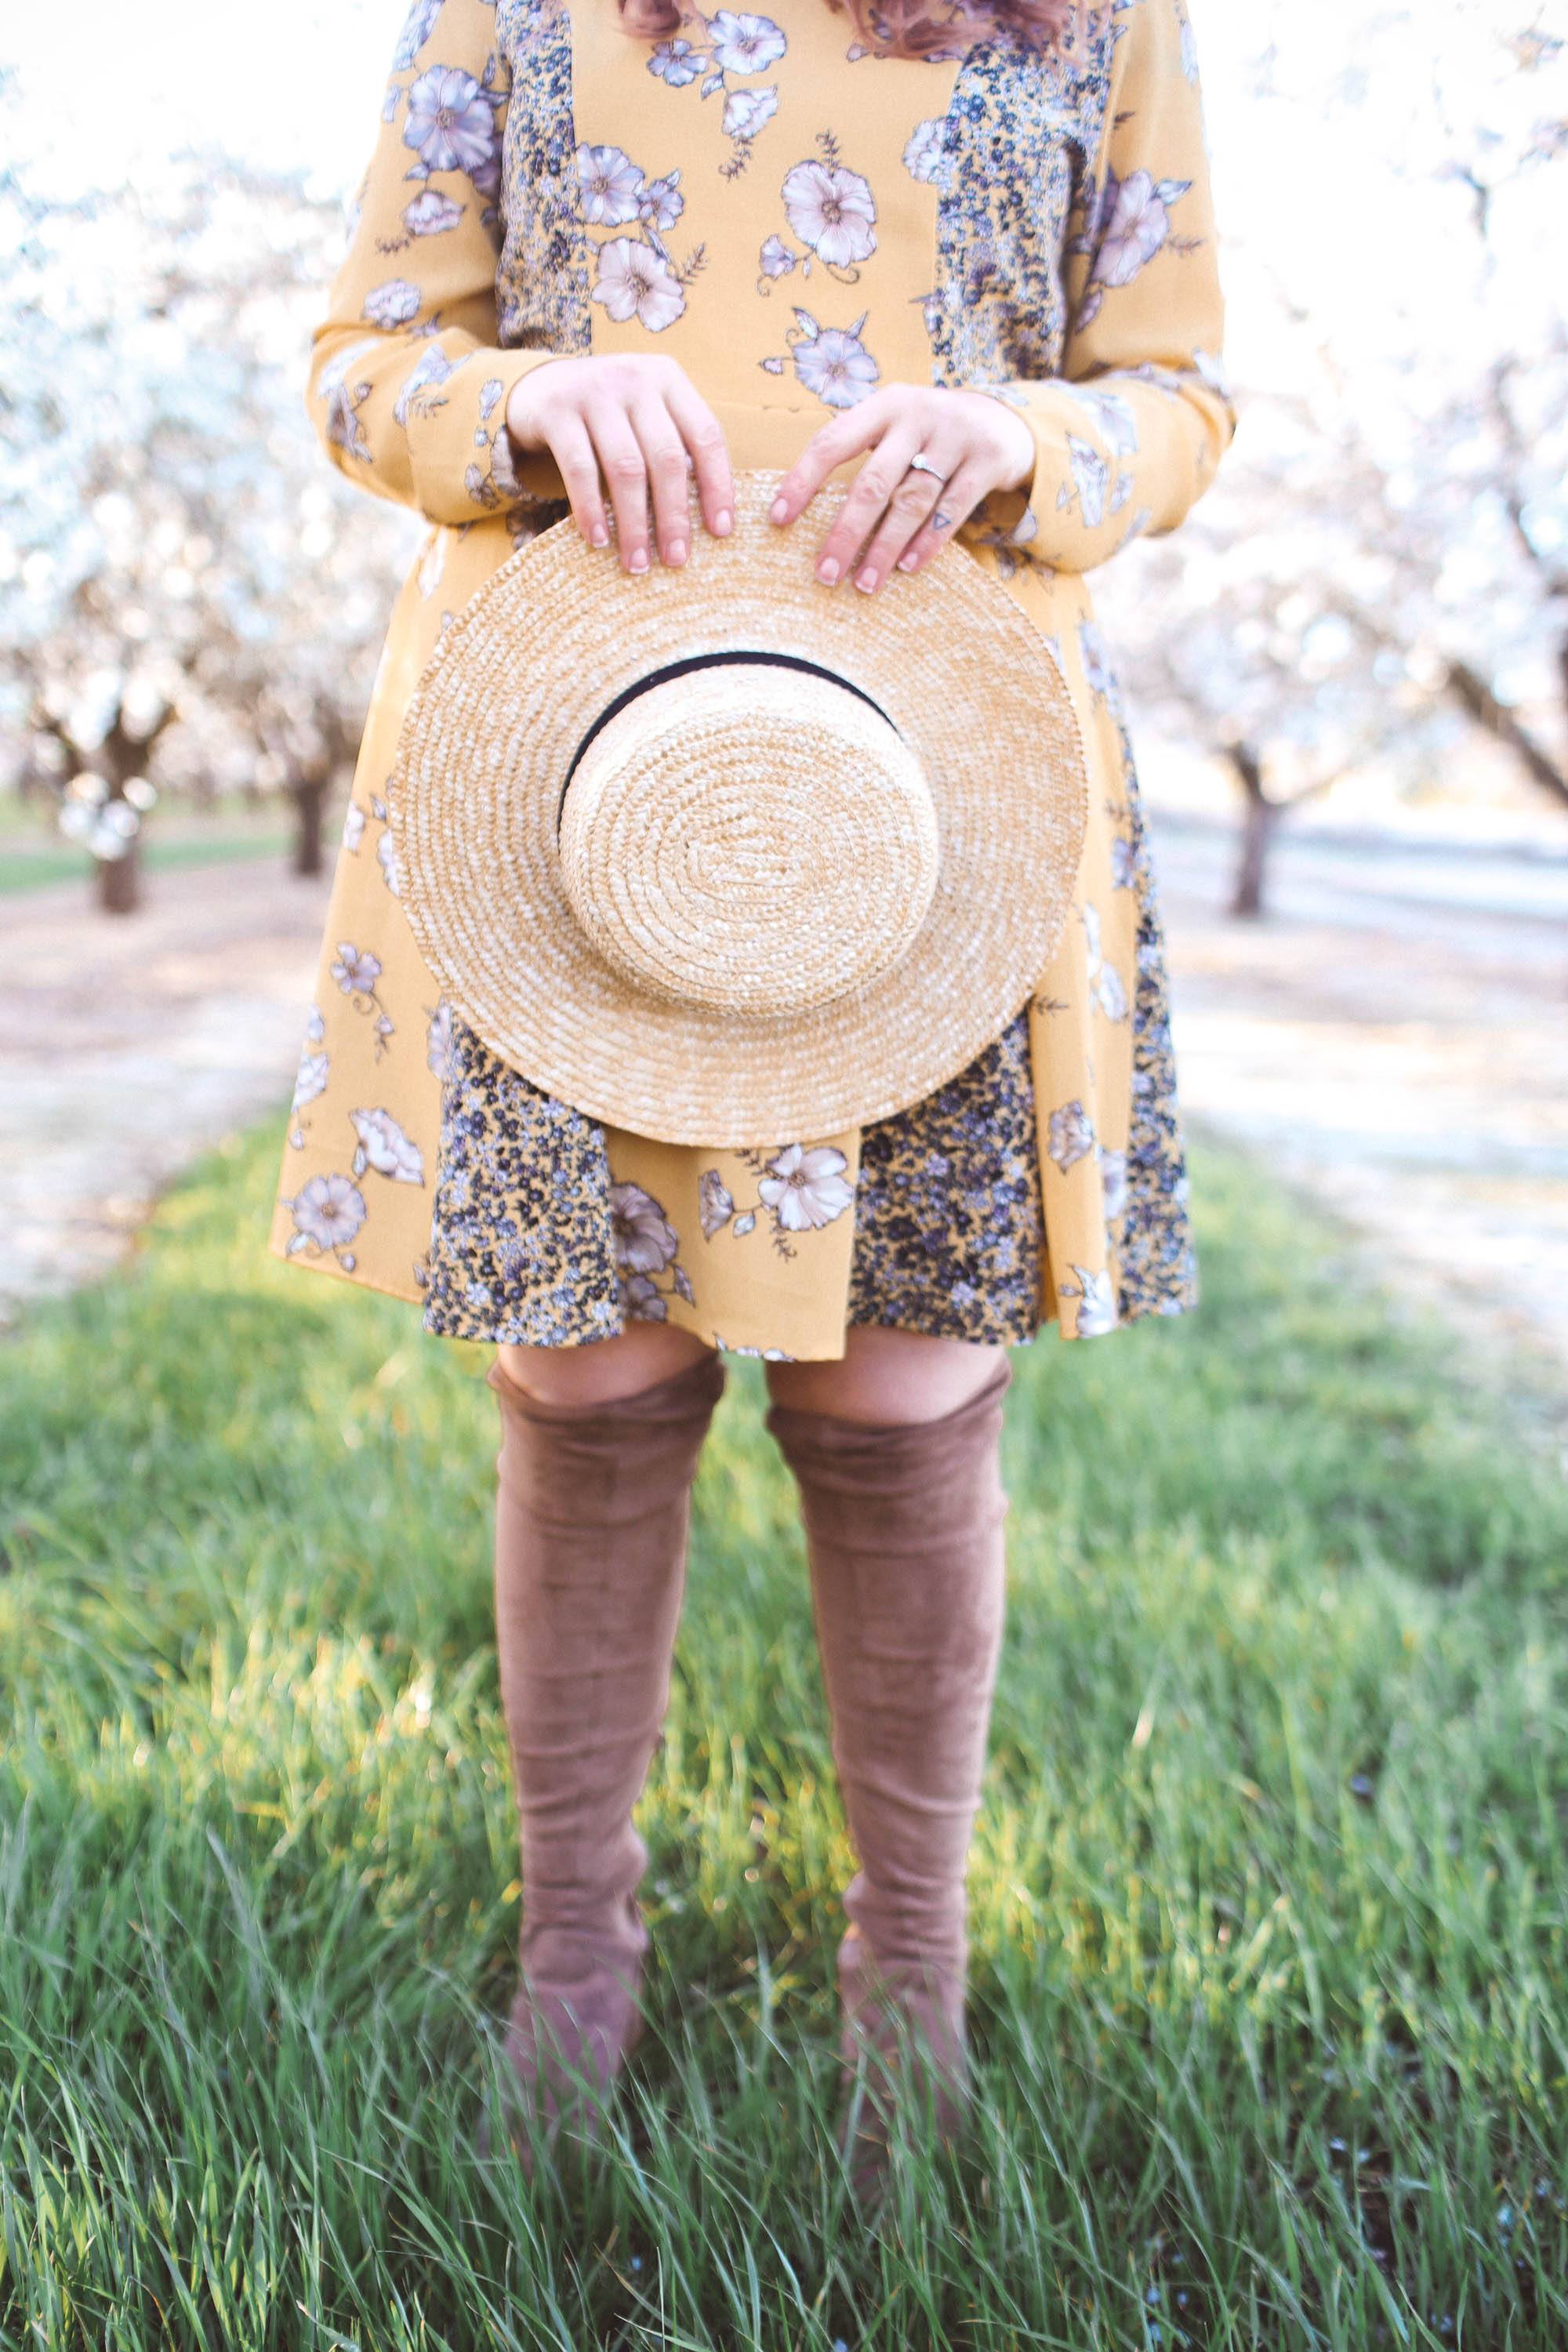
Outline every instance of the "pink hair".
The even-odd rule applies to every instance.
[[[974,43],[994,32],[1010,32],[1040,47],[1061,39],[1075,12],[1075,0],[969,0],[966,6],[952,6],[948,0],[825,0],[835,12],[848,15],[866,47],[892,56],[916,58]],[[681,23],[680,0],[616,0],[623,28],[632,37],[653,40],[671,37]]]

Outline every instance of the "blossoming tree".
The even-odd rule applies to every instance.
[[[1417,45],[1404,16],[1357,20],[1354,43],[1324,37],[1321,23],[1276,11],[1247,79],[1231,75],[1237,111],[1215,133],[1215,162],[1231,174],[1226,291],[1242,423],[1215,486],[1173,539],[1134,547],[1109,573],[1100,606],[1110,639],[1130,649],[1129,685],[1227,761],[1242,791],[1245,814],[1234,904],[1240,914],[1261,909],[1268,844],[1287,810],[1374,762],[1413,789],[1482,730],[1486,742],[1558,804],[1568,801],[1568,329],[1563,270],[1545,268],[1540,226],[1568,205],[1568,56],[1538,26],[1517,26],[1508,0],[1440,0]],[[1321,169],[1321,124],[1339,123],[1332,175]]]
[[[407,518],[356,502],[321,463],[301,402],[303,352],[342,233],[337,206],[308,200],[295,182],[194,156],[171,165],[158,184],[46,200],[0,177],[0,213],[13,258],[3,296],[10,430],[0,451],[0,516],[7,552],[0,562],[0,760],[15,780],[60,793],[66,829],[93,850],[106,908],[134,905],[141,826],[160,789],[204,802],[227,790],[287,793],[297,814],[297,863],[307,871],[319,862],[322,801],[353,751],[372,663],[410,530]]]

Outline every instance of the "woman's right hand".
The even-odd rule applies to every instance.
[[[563,478],[574,519],[590,546],[607,546],[606,495],[614,515],[621,565],[628,572],[645,572],[650,561],[650,500],[655,541],[661,562],[677,567],[687,559],[692,530],[689,486],[695,476],[703,523],[713,535],[725,536],[733,525],[733,488],[723,429],[678,362],[661,356],[629,354],[553,358],[516,383],[507,402],[506,423],[520,453],[549,451]]]

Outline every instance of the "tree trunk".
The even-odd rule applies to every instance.
[[[99,858],[95,861],[98,904],[101,911],[110,914],[127,914],[136,911],[142,900],[140,842],[133,839],[125,855],[118,859]]]
[[[300,877],[320,876],[323,866],[322,841],[323,815],[330,778],[325,775],[296,781],[289,789],[297,814],[292,871]]]
[[[105,786],[106,805],[125,801],[126,787],[133,779],[144,776],[154,746],[178,716],[176,704],[167,701],[151,729],[139,734],[127,725],[122,697],[110,726],[99,744],[86,749],[77,742],[68,724],[51,712],[39,696],[35,698],[28,721],[36,734],[54,741],[64,754],[67,773],[94,773]],[[140,812],[137,827],[131,835],[124,856],[118,858],[95,858],[94,892],[100,911],[122,915],[136,910],[142,899]]]
[[[1280,813],[1279,806],[1266,797],[1261,760],[1256,747],[1239,740],[1226,744],[1225,751],[1244,793],[1244,812],[1230,912],[1237,919],[1258,919],[1264,911],[1268,856]]]
[[[127,725],[122,704],[103,740],[95,765],[109,783],[109,802],[124,800],[124,786],[134,777],[144,776],[153,747],[176,718],[176,706],[167,702],[151,728],[145,733],[133,732]],[[120,915],[132,913],[141,906],[142,895],[142,833],[139,829],[131,838],[123,857],[98,862],[97,893],[100,908],[104,912]]]

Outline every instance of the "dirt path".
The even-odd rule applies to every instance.
[[[1363,1229],[1390,1276],[1452,1308],[1463,1340],[1540,1369],[1568,1396],[1568,864],[1480,852],[1459,857],[1288,838],[1280,844],[1270,920],[1244,926],[1223,916],[1231,846],[1225,828],[1166,817],[1153,834],[1173,971],[1176,1045],[1184,1103],[1191,1121],[1243,1143]],[[70,1287],[113,1265],[161,1186],[225,1133],[283,1102],[299,1052],[328,886],[296,882],[268,860],[151,876],[144,911],[119,922],[96,916],[74,882],[0,901],[5,944],[0,993],[0,1320],[27,1297]]]
[[[148,875],[143,908],[126,919],[99,916],[78,880],[0,898],[0,1323],[12,1318],[23,1299],[74,1287],[113,1265],[160,1190],[199,1152],[286,1097],[300,1046],[328,884],[301,882],[268,859]]]
[[[1268,920],[1238,924],[1223,916],[1231,845],[1218,828],[1166,821],[1154,828],[1155,856],[1171,947],[1177,1059],[1184,1104],[1191,1118],[1245,1144],[1373,1237],[1389,1275],[1454,1314],[1457,1331],[1568,1382],[1568,862],[1475,852],[1460,856],[1301,840],[1281,844]]]

